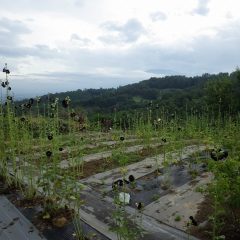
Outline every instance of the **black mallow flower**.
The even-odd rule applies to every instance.
[[[138,210],[141,210],[143,207],[143,203],[139,202],[136,202],[135,204]]]
[[[52,140],[53,139],[53,135],[52,134],[48,134],[47,138],[48,136],[48,140]]]
[[[228,151],[220,148],[221,149],[215,150],[213,149],[210,154],[210,157],[215,161],[226,159],[228,156]]]
[[[167,142],[166,138],[162,138],[161,140],[165,143]]]
[[[59,147],[59,151],[63,151],[63,148],[61,147]]]
[[[6,86],[4,82],[2,82],[1,85],[4,89]]]
[[[8,87],[9,92],[11,89],[11,87]]]
[[[124,141],[125,138],[122,136],[120,138],[121,141]]]
[[[62,102],[62,106],[65,108],[69,107],[68,106],[68,104],[66,100],[64,99]]]
[[[68,96],[63,100],[62,101],[62,105],[65,109],[66,108],[69,106],[70,101],[71,101],[69,97]]]
[[[189,219],[191,220],[191,224],[194,226],[197,226],[198,224],[196,220],[195,220],[193,216],[190,216]]]
[[[70,117],[74,118],[76,115],[76,113],[75,112],[71,112],[70,115]]]
[[[8,68],[7,67],[7,63],[5,63],[5,67],[3,68],[3,72],[7,73],[5,74],[10,74],[10,72]]]
[[[23,117],[21,117],[20,120],[21,122],[25,122],[26,119]]]
[[[3,72],[7,73],[5,74],[10,74],[9,68],[8,70],[5,66],[3,69]]]
[[[130,182],[134,182],[135,181],[135,177],[132,175],[130,175],[128,179],[129,179]]]
[[[11,96],[7,96],[7,98],[10,102],[12,99],[12,97]]]
[[[52,156],[52,152],[51,151],[47,151],[46,154],[47,157],[51,157]]]
[[[112,183],[112,187],[114,191],[115,190],[119,187],[122,187],[123,185],[123,180],[121,179],[119,179],[115,181]]]

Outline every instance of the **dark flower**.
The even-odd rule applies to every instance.
[[[2,82],[1,85],[4,89],[6,86],[4,82]]]
[[[76,115],[76,113],[75,112],[71,112],[70,115],[73,119]]]
[[[180,127],[178,127],[178,131],[181,131],[183,129]]]
[[[143,208],[143,204],[144,203],[138,202],[135,204],[138,210],[141,210]]]
[[[69,106],[70,101],[71,101],[69,97],[68,96],[62,101],[62,105],[65,109],[66,108]]]
[[[165,143],[167,142],[166,138],[162,138],[161,140]]]
[[[26,120],[23,116],[22,118],[21,116],[20,121],[24,122]]]
[[[48,134],[48,139],[51,140],[53,139],[53,135],[52,134]]]
[[[135,180],[135,177],[132,175],[129,176],[129,181],[132,182],[136,181]]]
[[[123,185],[123,180],[121,179],[117,179],[119,180],[114,181],[112,185],[112,187],[115,191],[118,187],[122,187]]]
[[[121,179],[117,181],[119,186],[123,186],[123,179],[122,181]]]
[[[59,147],[59,151],[63,151],[63,148],[61,147]]]
[[[7,98],[10,102],[12,99],[12,97],[11,96],[7,96]]]
[[[47,157],[51,157],[52,153],[51,151],[47,151],[46,154]]]
[[[5,66],[3,69],[3,72],[7,73],[5,74],[10,74],[10,72]]]
[[[3,72],[5,72],[7,74],[11,73],[10,72],[7,67],[7,63],[5,63],[5,67],[3,68]]]
[[[198,225],[197,222],[193,217],[194,216],[190,216],[189,219],[191,220],[191,224],[194,226],[197,226]]]
[[[122,136],[120,138],[121,141],[124,141],[125,138]]]
[[[8,87],[9,92],[11,89],[11,87]]]
[[[5,81],[5,84],[6,86],[10,84],[9,83],[8,81]]]
[[[228,151],[220,148],[221,149],[215,150],[213,149],[210,154],[211,158],[216,161],[220,160],[225,159],[228,157]]]
[[[68,106],[68,104],[66,100],[64,99],[62,102],[62,106],[65,108],[69,107]]]
[[[59,126],[59,131],[62,133],[68,132],[68,125],[64,123],[63,124]]]

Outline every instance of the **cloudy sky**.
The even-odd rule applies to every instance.
[[[0,66],[7,62],[11,72],[10,79],[16,97],[25,97],[44,94],[48,92],[56,92],[88,88],[115,87],[147,79],[152,76],[183,74],[188,76],[199,75],[204,73],[231,72],[239,65],[240,53],[240,17],[239,12],[240,4],[239,0],[0,0]],[[5,78],[1,72],[0,79]]]

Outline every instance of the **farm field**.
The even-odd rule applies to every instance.
[[[177,117],[157,128],[151,127],[150,123],[145,123],[144,127],[135,126],[131,129],[124,131],[114,128],[106,132],[91,130],[80,132],[73,128],[64,133],[58,131],[57,118],[31,118],[30,114],[23,119],[14,115],[12,111],[13,104],[9,101],[6,106],[7,115],[1,115],[1,176],[3,181],[2,192],[13,186],[21,196],[19,202],[30,201],[40,198],[41,211],[37,214],[54,226],[53,216],[64,207],[74,210],[70,218],[63,215],[59,217],[66,225],[73,221],[75,228],[75,232],[79,238],[89,238],[89,232],[83,234],[81,227],[82,222],[95,229],[100,233],[99,238],[104,237],[112,239],[195,239],[192,235],[200,239],[212,239],[213,235],[224,235],[226,230],[226,234],[239,234],[238,231],[239,185],[239,147],[235,145],[240,141],[239,136],[235,133],[239,132],[239,119],[227,119],[211,122],[212,126],[204,119],[199,119],[199,116],[190,116],[186,122],[179,124]],[[41,131],[39,137],[33,137],[35,131],[30,124],[35,124]],[[215,161],[210,155],[214,148],[220,158]],[[228,156],[221,159],[221,152],[216,149],[223,149],[228,152]],[[198,222],[198,226],[194,226],[191,222],[190,215]],[[206,201],[211,211],[204,213]],[[228,226],[230,217],[234,225]],[[93,234],[91,239],[95,239],[97,235]],[[69,125],[75,122],[69,119]]]
[[[6,100],[0,109],[0,193],[4,195],[28,217],[47,239],[89,239],[167,239],[230,239],[238,239],[240,235],[240,144],[240,116],[227,114],[206,112],[202,113],[194,112],[180,116],[176,112],[170,114],[160,107],[153,111],[150,107],[143,113],[136,114],[127,118],[118,117],[115,112],[112,120],[103,118],[92,122],[71,108],[71,100],[68,96],[63,99],[54,98],[42,103],[40,98],[26,100],[24,104],[19,105],[13,101],[10,88],[6,85],[1,91],[6,90]]]

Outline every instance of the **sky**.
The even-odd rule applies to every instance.
[[[240,52],[240,17],[239,12],[240,4],[239,0],[82,0],[0,0],[0,67],[7,63],[11,73],[9,78],[15,97],[20,98],[45,94],[49,92],[59,92],[89,88],[111,88],[133,83],[153,77],[159,77],[167,75],[184,75],[188,76],[201,75],[205,73],[232,72],[239,66]],[[5,75],[1,72],[0,80],[4,80]]]

